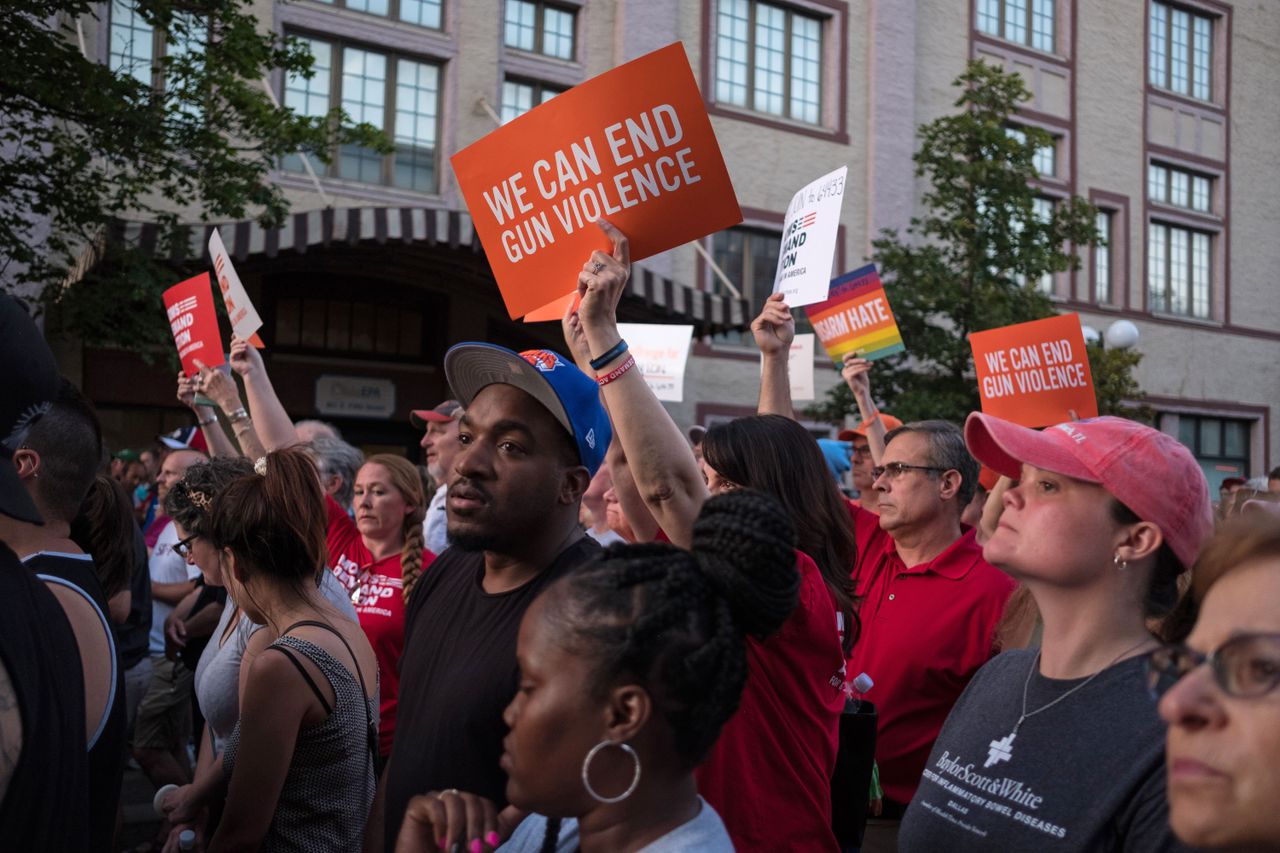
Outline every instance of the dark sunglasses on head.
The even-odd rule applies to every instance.
[[[1233,637],[1208,654],[1180,645],[1165,646],[1147,654],[1146,659],[1148,688],[1157,699],[1193,670],[1204,664],[1208,665],[1219,688],[1228,695],[1239,698],[1257,698],[1270,692],[1280,685],[1280,633],[1242,633]]]

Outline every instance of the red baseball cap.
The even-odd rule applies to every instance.
[[[462,407],[459,401],[450,399],[441,403],[432,409],[422,410],[411,410],[410,415],[411,424],[416,428],[423,429],[427,422],[434,422],[443,423],[451,421],[457,417],[459,411]]]
[[[973,456],[1002,475],[1019,478],[1023,463],[1101,486],[1141,519],[1158,525],[1166,542],[1186,569],[1192,566],[1214,529],[1208,484],[1200,466],[1190,451],[1173,437],[1152,428],[1124,418],[1102,417],[1059,424],[1039,432],[989,415],[972,412],[965,423],[965,442]]]
[[[836,438],[841,441],[850,441],[856,436],[866,438],[868,429],[874,419],[869,419],[859,424],[856,428],[840,430]],[[903,426],[903,421],[893,416],[882,412],[878,415],[884,425],[886,433]]]

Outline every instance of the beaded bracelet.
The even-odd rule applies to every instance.
[[[608,373],[596,379],[598,386],[602,387],[616,380],[635,366],[635,360],[633,356],[629,356],[623,363]]]
[[[614,359],[625,353],[629,349],[626,340],[620,339],[616,344],[599,357],[591,360],[590,363],[591,368],[598,371]]]

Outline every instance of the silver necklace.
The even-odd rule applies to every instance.
[[[1152,641],[1149,637],[1123,651],[1104,667],[1091,675],[1081,683],[1055,699],[1029,712],[1027,710],[1027,700],[1030,681],[1037,670],[1041,653],[1038,651],[1024,683],[1021,714],[1010,733],[1003,738],[992,740],[989,745],[988,756],[983,767],[988,768],[1002,761],[1008,761],[1012,758],[1013,743],[1022,724],[1027,719],[1052,707],[1085,687],[1103,672],[1140,647]]]

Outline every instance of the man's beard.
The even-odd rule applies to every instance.
[[[502,537],[492,532],[468,531],[456,531],[452,525],[447,525],[447,531],[450,547],[454,547],[470,552],[499,551],[503,542]]]

